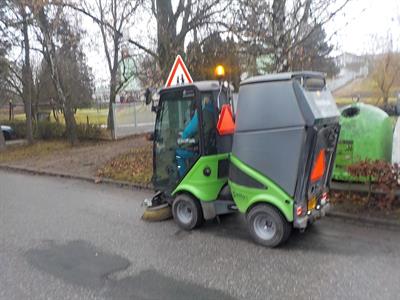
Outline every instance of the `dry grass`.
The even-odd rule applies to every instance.
[[[151,180],[152,174],[152,156],[151,145],[142,147],[129,151],[129,152],[116,157],[106,163],[104,167],[100,168],[97,172],[97,176],[102,177],[108,178],[116,180],[136,183],[143,184],[149,184]]]
[[[371,104],[376,105],[380,97],[380,93],[377,87],[375,82],[369,77],[357,79],[346,85],[338,90],[334,91],[334,96],[338,104],[345,103],[343,104],[352,103],[351,97],[356,96],[360,96],[363,102]],[[391,90],[392,97],[388,101],[395,101],[395,92],[400,89],[400,85],[396,83],[393,86]]]
[[[56,152],[71,148],[72,147],[68,142],[64,141],[60,141],[43,141],[37,142],[31,145],[17,146],[13,146],[9,147],[4,151],[0,153],[0,163],[16,161],[31,158],[38,157],[42,157],[50,154]]]

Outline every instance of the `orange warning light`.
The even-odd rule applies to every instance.
[[[215,74],[217,78],[221,78],[225,76],[225,70],[223,66],[221,65],[217,65],[215,69]]]
[[[316,181],[322,178],[324,174],[326,165],[325,150],[326,149],[322,149],[319,153],[317,158],[315,162],[314,161],[314,166],[311,175],[311,181]]]

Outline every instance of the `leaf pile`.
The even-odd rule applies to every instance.
[[[365,201],[367,206],[372,207],[377,207],[383,210],[392,210],[393,206],[399,206],[399,200],[396,194],[397,190],[400,189],[400,167],[396,164],[393,165],[387,162],[378,160],[374,161],[364,160],[351,165],[348,168],[349,173],[357,178],[366,180],[365,182],[368,188],[368,193]],[[374,194],[372,193],[377,190],[384,192],[381,194]]]
[[[97,176],[100,177],[108,178],[120,181],[124,181],[142,184],[149,184],[151,180],[152,174],[152,150],[151,146],[146,146],[144,147],[136,148],[131,150],[127,153],[118,156],[109,161],[101,168],[97,172]]]

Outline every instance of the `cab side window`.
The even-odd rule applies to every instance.
[[[217,116],[216,109],[212,93],[203,93],[201,96],[202,118],[202,126],[204,134],[204,145],[205,155],[209,155],[217,153],[216,144],[216,120]]]

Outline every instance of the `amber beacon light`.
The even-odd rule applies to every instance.
[[[224,77],[225,75],[225,70],[223,66],[221,65],[217,65],[215,69],[215,74],[218,79],[220,79]]]

